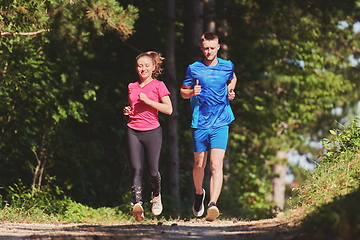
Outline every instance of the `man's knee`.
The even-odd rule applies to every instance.
[[[195,171],[203,171],[205,168],[205,164],[204,164],[200,162],[201,163],[194,164],[193,169]]]
[[[218,172],[223,170],[223,161],[211,161],[210,166],[211,171],[214,172]]]

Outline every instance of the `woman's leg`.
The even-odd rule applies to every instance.
[[[130,168],[131,172],[132,180],[132,185],[131,189],[132,189],[133,202],[134,204],[138,203],[142,203],[142,186],[143,164],[143,145],[141,142],[141,136],[142,132],[127,128],[127,148]]]
[[[152,189],[153,193],[153,197],[159,196],[159,195],[161,191],[161,176],[159,170],[159,161],[162,143],[162,129],[163,128],[159,127],[155,129],[150,131],[144,132],[144,139],[143,137],[146,154],[148,174],[149,176]]]

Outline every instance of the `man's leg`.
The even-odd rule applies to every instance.
[[[197,194],[199,195],[202,194],[203,190],[204,168],[205,170],[207,159],[207,151],[204,151],[199,153],[195,152],[194,151],[194,156],[193,175],[193,181],[196,193]]]
[[[222,187],[223,181],[223,160],[225,153],[225,149],[213,148],[210,151],[210,168],[211,172],[210,185],[210,199],[209,204],[207,210],[206,220],[209,221],[214,221],[219,215],[220,214],[219,210],[216,205],[218,198],[219,198]]]
[[[206,165],[207,155],[207,151],[196,153],[195,151],[194,156],[193,177],[194,187],[195,185],[196,192],[192,208],[193,213],[196,217],[200,217],[203,215],[204,211],[204,207],[205,191],[203,188],[204,170]]]
[[[210,150],[210,167],[211,171],[210,186],[210,199],[209,203],[213,202],[214,203],[216,204],[221,192],[223,181],[223,161],[225,154],[225,150],[223,149],[214,148]]]

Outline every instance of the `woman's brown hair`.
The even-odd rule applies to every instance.
[[[163,68],[161,68],[162,63],[165,58],[160,55],[162,54],[154,51],[149,51],[144,53],[139,54],[136,58],[136,62],[142,57],[146,57],[144,56],[151,58],[154,64],[155,68],[155,69],[152,74],[152,77],[155,78],[159,75],[162,74]]]

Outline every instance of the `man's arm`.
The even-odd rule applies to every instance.
[[[187,99],[192,98],[190,97],[194,96],[193,92],[193,88],[192,90],[191,87],[184,85],[182,85],[182,88],[181,86],[180,91],[182,98]]]
[[[196,85],[192,88],[183,84],[180,90],[181,95],[184,99],[188,99],[192,97],[192,96],[199,95],[201,91],[201,85],[200,87],[199,82],[197,79]]]
[[[234,90],[236,86],[237,80],[237,78],[234,72],[234,77],[229,81],[228,82],[228,88],[229,90],[232,89]]]
[[[232,78],[229,82],[228,80],[228,98],[229,100],[233,100],[235,97],[235,92],[234,90],[236,86],[237,80],[237,78],[234,72],[234,75],[233,80]]]

